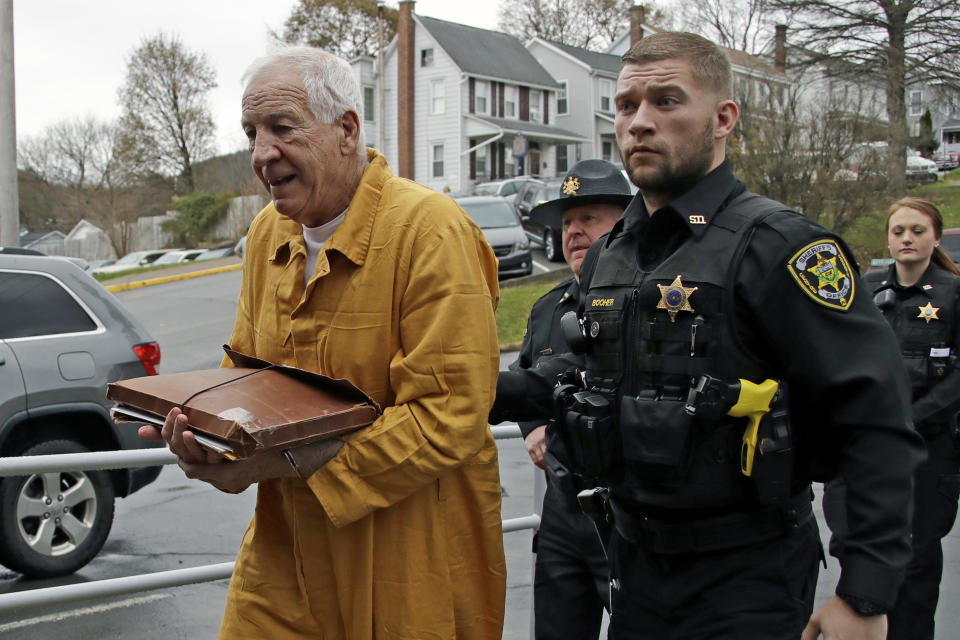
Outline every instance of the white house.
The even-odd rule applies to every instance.
[[[587,141],[586,137],[573,132],[556,123],[560,85],[515,36],[417,15],[413,11],[414,2],[399,2],[398,34],[384,51],[384,136],[381,148],[396,173],[438,190],[465,193],[476,182],[518,175],[552,176],[563,175],[574,158],[576,145]],[[378,126],[367,121],[368,129]]]
[[[601,158],[619,165],[621,161],[617,148],[614,126],[614,98],[617,76],[621,65],[620,56],[590,50],[540,38],[535,38],[525,45],[536,59],[546,68],[559,84],[556,114],[557,125],[583,136],[587,141],[578,146],[571,163],[583,159]]]

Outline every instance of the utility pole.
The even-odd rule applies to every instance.
[[[377,86],[378,90],[377,105],[378,112],[377,117],[378,130],[377,149],[386,156],[385,130],[384,79],[383,36],[383,14],[385,6],[383,2],[378,2],[378,43],[377,66]]]
[[[0,0],[0,246],[19,246],[19,213],[16,152],[15,92],[13,25],[13,0]]]

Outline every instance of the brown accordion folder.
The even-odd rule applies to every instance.
[[[108,384],[107,398],[117,403],[111,411],[115,420],[161,425],[171,408],[178,407],[183,411],[198,442],[230,459],[241,459],[269,449],[291,447],[353,431],[371,423],[382,413],[376,403],[348,380],[336,379],[284,365],[277,365],[223,347],[234,364],[234,368],[221,368],[134,378]]]

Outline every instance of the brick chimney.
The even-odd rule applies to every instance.
[[[777,70],[783,72],[786,70],[786,41],[787,25],[783,24],[779,24],[775,26],[775,54],[774,65]]]
[[[645,6],[637,4],[630,7],[630,47],[643,38],[643,24],[645,21]]]
[[[397,30],[398,82],[397,100],[398,116],[398,159],[397,174],[401,177],[414,179],[414,88],[415,26],[413,18],[415,0],[400,0]]]

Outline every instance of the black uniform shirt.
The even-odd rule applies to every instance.
[[[562,334],[559,321],[562,315],[569,311],[576,311],[579,299],[579,288],[575,278],[569,278],[556,286],[536,301],[531,310],[523,340],[517,360],[509,366],[511,370],[531,368],[542,357],[568,352],[569,348]],[[518,421],[524,439],[537,427],[546,424],[544,420]]]
[[[914,359],[927,368],[932,349],[950,350],[939,358],[945,364],[942,377],[931,380],[914,394],[912,406],[913,418],[917,426],[937,430],[953,420],[960,407],[960,372],[955,364],[960,343],[960,278],[953,274],[931,263],[919,280],[907,288],[897,282],[895,265],[891,264],[887,271],[868,274],[864,279],[870,294],[881,289],[891,288],[895,294],[890,307],[883,312],[903,348],[906,342],[923,342],[925,334],[937,336],[936,343],[923,343],[923,353],[914,354],[922,357]],[[929,319],[925,318],[923,311],[929,305]]]
[[[759,222],[736,271],[734,298],[737,332],[744,348],[766,363],[771,376],[786,382],[790,390],[791,421],[798,444],[797,469],[801,481],[825,480],[830,472],[840,473],[848,485],[849,545],[843,561],[837,592],[890,607],[894,601],[910,554],[908,535],[913,470],[923,456],[923,441],[911,427],[909,415],[909,385],[896,340],[849,261],[850,254],[843,242],[814,222],[785,208]],[[650,216],[639,194],[623,214],[622,232],[633,235],[638,246],[638,261],[646,270],[660,263],[682,243],[700,237],[718,212],[745,189],[726,161],[673,202]],[[500,378],[493,418],[502,419],[537,397],[547,407],[557,372],[575,362],[565,359]],[[830,302],[831,287],[802,285],[807,272],[789,269],[803,251],[817,247],[821,240],[847,257],[844,275],[852,280],[852,297],[849,291],[842,305]],[[580,274],[586,292],[588,273]],[[616,226],[611,236],[622,230]]]

